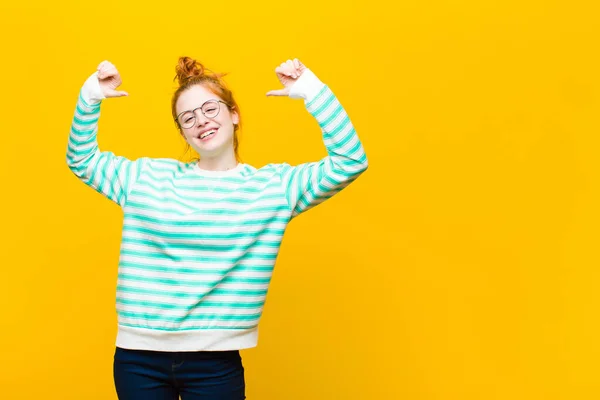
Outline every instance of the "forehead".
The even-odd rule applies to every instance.
[[[181,93],[177,101],[176,105],[177,113],[188,110],[196,108],[202,105],[205,101],[213,99],[220,99],[217,95],[205,87],[201,85],[195,85]]]

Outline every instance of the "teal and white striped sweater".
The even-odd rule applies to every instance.
[[[303,99],[307,109],[319,123],[328,155],[319,161],[293,166],[286,164],[270,164],[258,169],[240,162],[235,169],[220,172],[203,170],[195,163],[183,163],[176,160],[141,158],[134,161],[98,149],[96,136],[102,98],[94,74],[83,87],[77,103],[68,144],[67,161],[69,167],[82,181],[122,207],[124,214],[116,299],[118,322],[117,346],[124,348],[165,351],[233,350],[257,346],[258,327],[273,269],[285,229],[291,219],[337,193],[357,178],[367,167],[367,159],[352,124],[337,98],[310,70],[306,70],[291,89],[290,97]]]

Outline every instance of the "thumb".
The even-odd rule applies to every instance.
[[[285,88],[284,89],[274,90],[269,91],[266,95],[269,96],[287,96],[289,93],[289,89]]]
[[[124,91],[118,91],[114,90],[110,89],[112,90],[108,90],[106,94],[106,97],[121,97],[128,96],[128,93]]]

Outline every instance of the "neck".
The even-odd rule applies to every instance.
[[[201,157],[198,163],[198,167],[204,170],[215,171],[224,171],[235,168],[238,163],[235,156],[234,151],[230,151],[215,157]]]

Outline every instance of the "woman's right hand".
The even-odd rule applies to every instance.
[[[102,61],[104,62],[100,63],[97,69],[98,74],[97,75],[99,84],[104,96],[107,98],[116,97],[128,96],[128,93],[124,91],[120,91],[116,90],[122,83],[120,75],[116,67],[111,63],[107,61]]]

